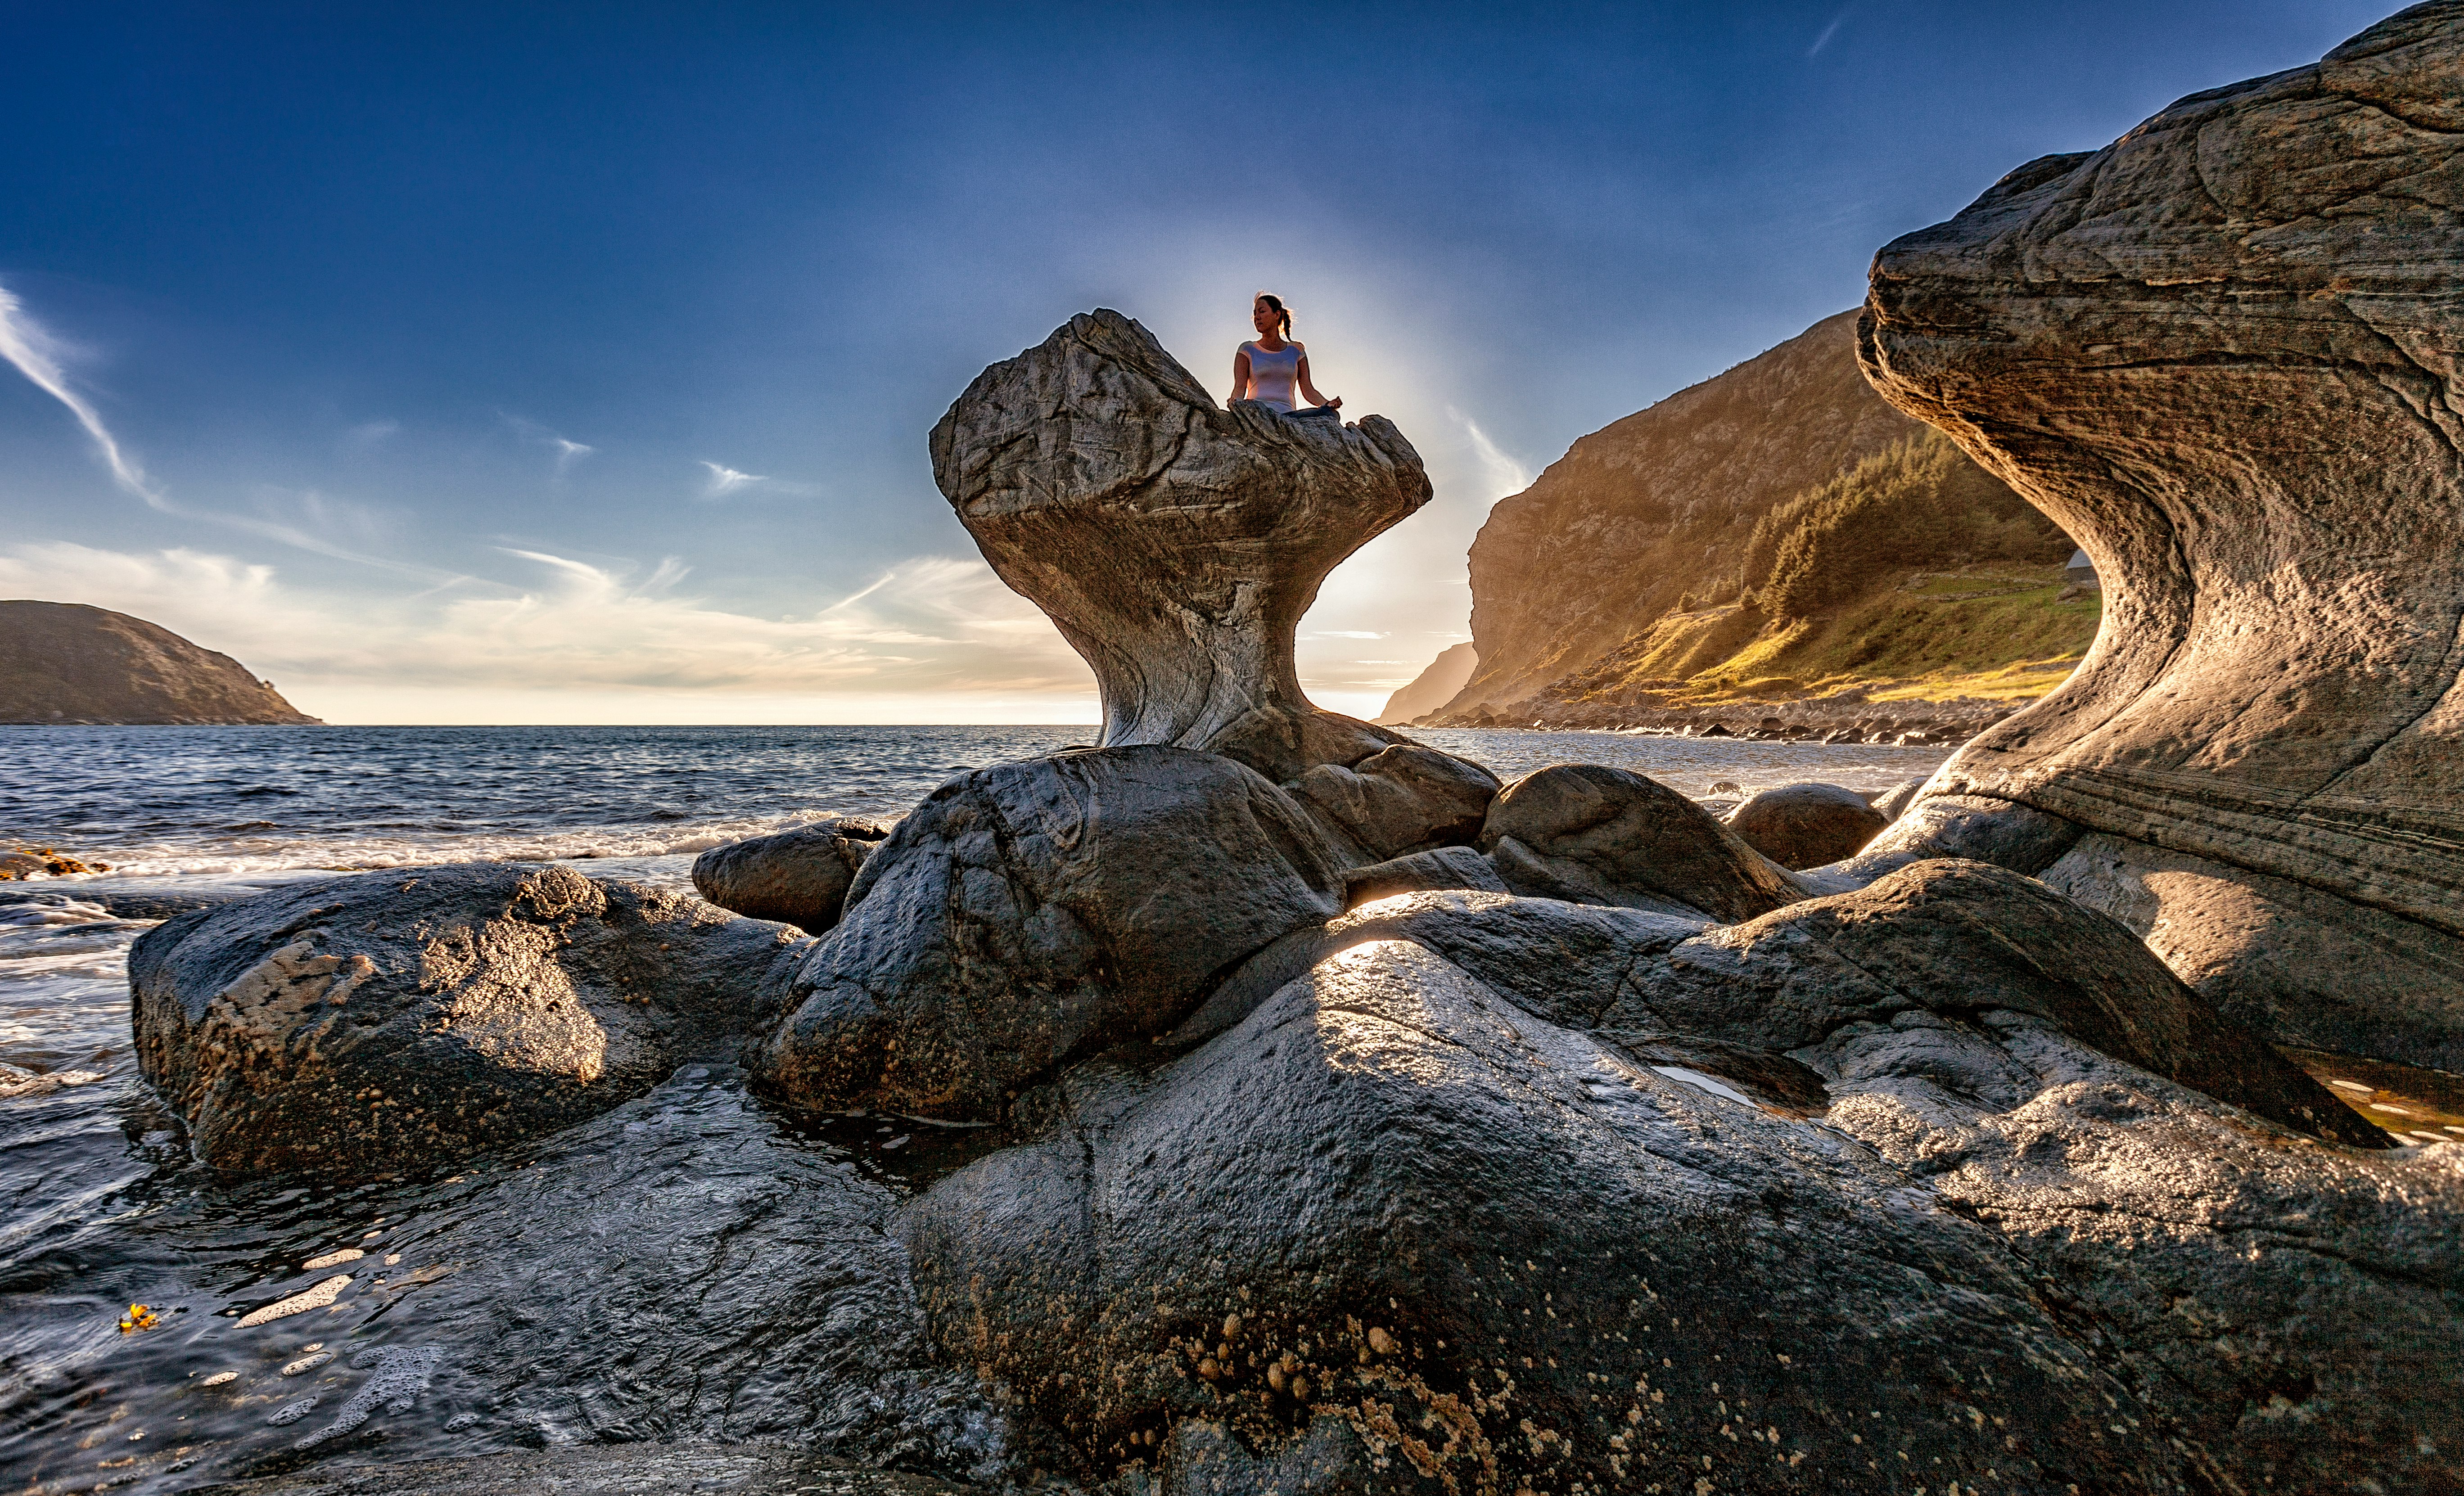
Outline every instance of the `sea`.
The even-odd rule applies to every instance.
[[[683,886],[700,850],[830,815],[897,816],[952,775],[1090,741],[1087,726],[0,728],[0,845],[44,847],[107,871],[0,884],[0,1490],[35,1496],[85,1490],[164,1491],[331,1461],[360,1464],[605,1440],[774,1440],[961,1476],[997,1454],[998,1418],[933,1361],[882,1263],[897,1200],[958,1158],[967,1144],[903,1118],[786,1116],[750,1095],[731,1065],[695,1066],[604,1120],[499,1155],[331,1180],[230,1178],[194,1162],[180,1126],[141,1081],[131,1048],[126,961],[153,895],[262,887],[351,871],[484,860],[566,861],[595,875]],[[1776,784],[1818,781],[1871,792],[1931,774],[1947,749],[1507,730],[1416,732],[1417,738],[1512,778],[1554,762],[1629,767],[1712,804]],[[338,1276],[350,1281],[308,1307],[267,1317]]]

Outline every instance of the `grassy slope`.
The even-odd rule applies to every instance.
[[[1567,701],[1630,700],[1648,691],[1672,707],[1743,699],[1771,700],[1822,695],[1861,685],[1873,700],[1946,700],[1961,696],[2015,701],[2040,697],[2065,679],[2095,637],[2101,605],[2098,592],[2057,603],[2064,576],[2060,566],[1991,562],[1949,573],[1901,573],[1888,583],[1834,611],[1809,620],[1774,622],[1732,605],[1664,616],[1642,636],[1562,685],[1556,693]]]

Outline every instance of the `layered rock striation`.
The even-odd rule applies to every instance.
[[[55,725],[101,724],[163,725],[315,724],[319,720],[300,713],[240,663],[139,618],[81,605],[19,600],[0,602],[0,723]]]
[[[1932,781],[1929,793],[2030,807],[2099,838],[2046,878],[2125,917],[2218,1002],[2284,1041],[2464,1068],[2464,410],[2456,334],[2464,310],[2464,5],[2439,0],[2396,14],[2310,66],[2187,98],[2103,149],[2022,165],[1950,222],[1900,238],[1878,254],[1859,337],[1863,366],[1884,398],[1943,429],[2079,539],[2104,583],[2105,619],[2094,649],[2062,690],[1977,737]],[[2358,1015],[2345,991],[2381,983],[2373,950],[2404,964],[2400,1023]]]

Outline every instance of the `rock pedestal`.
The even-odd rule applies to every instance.
[[[1969,742],[1927,789],[2029,806],[2145,850],[2102,859],[2107,869],[2185,854],[2213,870],[2193,881],[2046,873],[2148,912],[2139,926],[2220,1002],[2289,1040],[2452,1067],[2464,1064],[2464,393],[2457,380],[2464,289],[2464,5],[2443,0],[2394,15],[2310,66],[2187,98],[2100,152],[2046,158],[2015,170],[1952,221],[1897,239],[1876,257],[1859,341],[1865,371],[1886,399],[1940,428],[2078,538],[2105,583],[2104,628],[2064,688]],[[2337,961],[2304,976],[2302,953],[2355,921],[2398,925],[2434,987],[2400,1042],[2332,1013]],[[2167,887],[2273,879],[2326,900],[2174,898]]]
[[[1402,738],[1372,725],[1315,710],[1301,693],[1293,662],[1294,629],[1329,571],[1369,539],[1418,510],[1433,492],[1416,451],[1390,421],[1372,414],[1350,426],[1326,418],[1289,419],[1251,401],[1221,408],[1141,325],[1114,311],[1076,316],[1038,347],[984,370],[933,429],[930,447],[937,483],[1001,579],[1045,610],[1095,671],[1104,706],[1103,746],[1169,745],[1226,753],[1282,783],[1320,762],[1353,763]]]

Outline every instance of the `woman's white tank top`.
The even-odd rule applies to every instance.
[[[1250,379],[1249,398],[1257,400],[1281,413],[1290,414],[1297,405],[1296,379],[1302,352],[1298,345],[1287,341],[1282,350],[1270,353],[1263,350],[1253,341],[1242,344],[1248,357]]]

